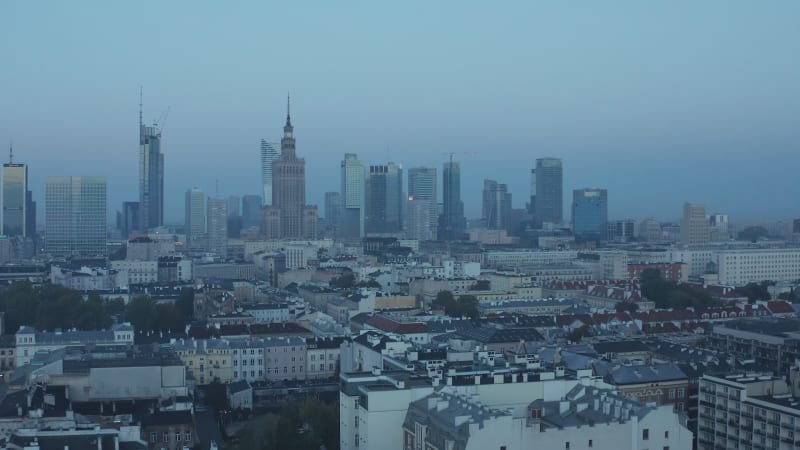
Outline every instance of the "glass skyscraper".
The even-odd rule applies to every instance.
[[[607,189],[588,188],[586,189],[577,189],[573,191],[572,213],[573,231],[576,242],[582,243],[591,241],[598,242],[606,240],[607,230]]]
[[[382,165],[370,165],[369,174],[367,185],[366,231],[373,233],[388,233],[397,232],[402,229],[403,192],[402,179],[402,168],[399,164],[390,163]]]
[[[80,176],[76,177],[48,177],[46,183],[45,204],[46,252],[53,256],[105,256],[107,235],[106,225],[107,203],[107,182],[105,177],[95,177]]]
[[[273,196],[272,192],[273,186],[273,162],[280,154],[278,144],[268,142],[264,139],[261,139],[261,167],[263,191],[263,205],[272,205],[273,201]]]
[[[533,206],[532,210],[536,223],[540,225],[545,222],[552,223],[561,223],[563,220],[563,169],[562,160],[557,158],[541,158],[536,160],[536,167],[532,172],[532,197],[531,201]]]
[[[458,239],[466,228],[466,220],[464,214],[464,206],[461,198],[460,163],[451,161],[444,164],[443,175],[443,212],[440,222],[440,228],[438,236],[441,239]]]
[[[28,173],[26,164],[5,163],[2,168],[2,195],[0,199],[2,206],[0,213],[0,223],[2,223],[2,234],[9,236],[20,236],[24,237],[27,235],[29,228],[27,224],[28,215],[27,211],[28,203],[27,199],[28,179]]]
[[[140,123],[140,168],[139,190],[140,196],[139,200],[140,206],[140,232],[146,232],[152,228],[163,226],[164,202],[164,156],[160,149],[161,137],[161,132],[156,126],[148,127]]]

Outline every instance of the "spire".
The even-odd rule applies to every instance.
[[[287,94],[287,110],[286,123],[284,127],[284,137],[287,138],[291,138],[292,136],[293,131],[293,127],[291,123],[290,112],[290,97],[288,93]]]
[[[291,127],[290,110],[290,96],[288,92],[287,94],[287,110],[286,125],[287,127]]]
[[[13,164],[13,141],[10,140],[9,149],[9,164]]]

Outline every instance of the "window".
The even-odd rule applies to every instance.
[[[646,429],[646,428],[642,430],[642,439],[645,440],[649,440],[649,429]]]
[[[665,431],[664,433],[664,437],[665,439],[669,439],[669,431]]]
[[[175,441],[181,441],[182,435],[180,432],[176,432],[175,435]]]
[[[593,441],[590,439],[588,442],[588,447],[593,447]]]
[[[568,450],[570,449],[570,443],[571,442],[567,441],[565,443],[565,449]]]
[[[675,389],[670,389],[668,394],[668,398],[671,400],[673,400],[675,399],[675,395],[676,393]]]
[[[191,432],[186,432],[185,435],[185,441],[191,441],[192,436]]]
[[[150,442],[152,443],[156,443],[157,441],[157,433],[155,432],[151,432],[150,435]]]
[[[311,354],[310,356],[310,360],[313,361],[315,361],[315,356],[316,356],[315,354]]]
[[[169,432],[164,432],[163,435],[163,441],[165,442],[169,442]]]

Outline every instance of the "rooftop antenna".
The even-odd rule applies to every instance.
[[[13,140],[10,140],[9,149],[9,164],[13,164]]]
[[[143,123],[143,88],[140,84],[140,92],[139,113],[139,125],[141,129],[141,127]]]

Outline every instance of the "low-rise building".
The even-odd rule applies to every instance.
[[[15,336],[16,344],[16,366],[19,367],[29,363],[32,357],[38,352],[43,351],[47,352],[60,349],[77,346],[92,345],[129,346],[134,343],[134,329],[129,323],[114,325],[110,330],[92,331],[80,331],[74,330],[49,332],[43,331],[38,331],[32,327],[26,326],[20,327]]]
[[[253,390],[251,385],[245,380],[242,380],[227,384],[227,393],[228,403],[231,409],[235,410],[239,409],[248,410],[252,410],[253,406]]]

